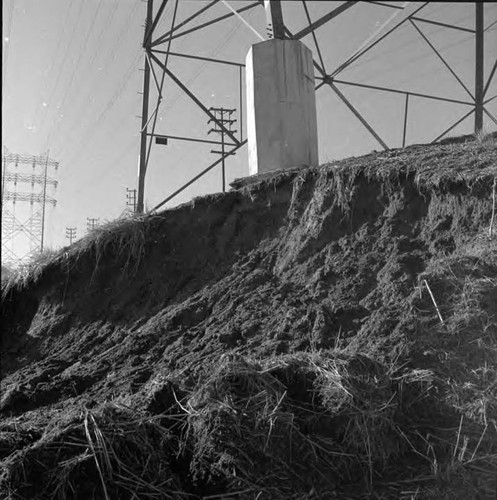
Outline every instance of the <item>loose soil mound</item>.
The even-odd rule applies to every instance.
[[[204,197],[160,214],[114,222],[97,230],[67,249],[34,262],[28,273],[4,284],[2,304],[2,381],[0,433],[0,496],[15,499],[143,499],[147,498],[302,499],[494,499],[497,492],[497,228],[492,226],[496,206],[497,148],[495,138],[484,143],[467,141],[376,153],[311,169],[283,172],[236,182],[232,192]]]

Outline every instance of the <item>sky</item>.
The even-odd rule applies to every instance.
[[[100,224],[121,216],[126,209],[126,189],[136,188],[137,178],[144,56],[142,47],[146,2],[138,0],[2,0],[2,151],[27,155],[47,155],[60,163],[57,171],[49,168],[49,175],[59,181],[56,189],[49,187],[49,195],[58,199],[56,208],[46,207],[46,246],[56,249],[68,244],[66,227],[76,228],[77,239],[87,233],[87,218],[97,218]],[[467,101],[469,95],[412,25],[404,24],[336,77],[344,81],[380,86]],[[316,92],[320,163],[327,162],[383,149],[329,87],[325,85]],[[168,145],[153,145],[146,180],[145,204],[151,209],[218,158],[210,145],[170,140]],[[388,20],[397,10],[361,1],[316,32],[325,67],[331,73]],[[240,111],[239,68],[170,56],[167,67],[207,106],[236,108],[237,131],[245,137],[245,94]],[[171,51],[244,63],[249,47],[261,39],[236,16],[171,41]],[[405,96],[337,83],[339,89],[390,147],[402,147]],[[208,117],[166,76],[164,81],[163,98],[157,114],[156,133],[210,139]],[[410,97],[406,144],[430,142],[466,112],[468,106]],[[474,88],[474,34],[427,24],[418,25],[470,91]],[[474,29],[475,4],[463,2],[442,3],[431,2],[418,13],[418,17]],[[495,62],[497,40],[497,2],[484,4],[485,48],[485,83]],[[169,208],[198,196],[221,191],[221,171],[217,167],[164,206]],[[301,1],[283,1],[283,17],[293,33],[309,24]],[[227,181],[248,175],[247,147],[227,160]],[[265,9],[258,7],[241,14],[254,30],[266,36]],[[202,0],[179,0],[176,21],[180,22],[210,2]],[[307,1],[310,18],[314,21],[344,2]],[[191,23],[191,27],[230,12],[222,0]],[[175,0],[169,0],[155,33],[164,34],[172,23]],[[38,209],[19,202],[10,208],[21,224]],[[471,116],[448,135],[472,133],[475,120]],[[10,242],[14,251],[25,254],[27,241],[19,238]],[[491,81],[486,98],[497,94],[497,75]],[[318,56],[311,34],[301,40]],[[7,189],[30,192],[30,185],[20,183]],[[238,9],[252,1],[228,0],[228,4]],[[497,117],[497,99],[488,103],[487,110]],[[489,132],[497,128],[485,115],[484,126]],[[150,108],[155,109],[156,91],[152,88]],[[408,2],[408,8],[420,7],[423,2]],[[389,2],[400,6],[406,2]]]

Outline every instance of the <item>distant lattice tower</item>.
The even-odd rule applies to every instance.
[[[49,158],[49,153],[43,156],[22,155],[11,153],[4,147],[2,157],[2,264],[12,267],[21,265],[34,255],[43,251],[45,243],[46,205],[56,206],[56,200],[47,193],[49,187],[57,188],[57,181],[49,176],[49,168],[58,169],[59,163]],[[17,191],[18,184],[28,187],[28,190]]]

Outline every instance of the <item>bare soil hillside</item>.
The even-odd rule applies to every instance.
[[[497,140],[491,137],[484,141],[462,140],[434,145],[421,145],[349,159],[316,168],[281,172],[235,182],[231,192],[203,197],[162,213],[112,222],[59,252],[41,258],[24,274],[3,284],[0,431],[0,497],[15,499],[451,499],[496,499],[497,492],[497,229],[496,210]]]

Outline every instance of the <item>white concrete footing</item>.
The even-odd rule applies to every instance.
[[[318,147],[314,73],[312,53],[301,41],[273,39],[253,45],[249,51],[246,61],[247,131],[250,175],[266,172],[273,170],[318,165]]]

